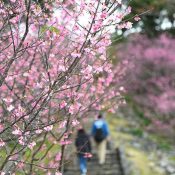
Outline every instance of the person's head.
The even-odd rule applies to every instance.
[[[85,132],[84,128],[79,128],[77,134],[79,135],[80,134],[84,134]]]
[[[103,118],[102,114],[99,114],[97,117],[97,119],[102,119]]]

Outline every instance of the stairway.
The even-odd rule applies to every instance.
[[[112,150],[108,150],[106,156],[106,161],[104,165],[99,165],[98,162],[97,154],[95,153],[93,153],[93,157],[88,161],[87,168],[88,170],[87,175],[124,175],[122,171],[122,168],[120,159],[120,155],[118,149],[117,151]],[[79,168],[76,157],[70,164],[65,167],[65,171],[64,171],[63,175],[80,175],[80,173]]]

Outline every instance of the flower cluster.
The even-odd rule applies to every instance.
[[[118,8],[123,9],[121,0],[116,1],[94,0],[77,0],[55,1],[45,0],[41,1],[25,0],[0,1],[0,93],[0,143],[1,147],[6,147],[6,150],[10,150],[12,145],[16,143],[12,153],[5,158],[2,162],[1,170],[5,170],[11,155],[18,155],[15,161],[26,160],[23,156],[29,155],[26,148],[30,148],[31,154],[31,165],[30,169],[24,161],[24,168],[29,174],[33,174],[34,169],[33,162],[35,161],[39,163],[40,159],[36,153],[40,151],[45,153],[41,160],[43,161],[41,166],[45,166],[43,158],[51,156],[47,148],[48,142],[54,144],[60,141],[60,145],[72,144],[70,140],[61,137],[66,133],[70,133],[73,128],[79,126],[79,119],[86,111],[108,109],[114,112],[118,102],[115,97],[121,96],[118,92],[118,83],[123,71],[120,65],[113,65],[107,52],[107,48],[111,43],[110,37],[111,33],[111,27],[116,25],[131,11],[130,7],[123,11]],[[122,22],[123,27],[130,28],[131,22]],[[54,157],[52,162],[54,165]]]

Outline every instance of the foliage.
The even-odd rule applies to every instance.
[[[125,99],[128,107],[131,108],[132,108],[132,109],[134,113],[135,115],[136,113],[135,117],[137,117],[139,119],[140,123],[140,125],[144,126],[148,126],[151,122],[151,120],[144,115],[144,111],[139,107],[141,106],[137,105],[138,104],[134,102],[132,97],[129,96],[129,94],[125,94]],[[125,106],[123,107],[124,109],[122,110],[125,110]]]
[[[127,6],[131,6],[131,12],[122,19],[125,21],[131,20],[129,21],[133,23],[133,26],[131,30],[127,31],[125,28],[120,30],[116,28],[116,32],[112,35],[112,41],[114,46],[118,43],[124,42],[126,40],[125,36],[129,33],[141,33],[146,35],[151,38],[155,38],[164,33],[166,33],[170,35],[175,36],[175,27],[174,23],[175,17],[175,10],[174,12],[175,6],[175,1],[173,0],[158,0],[160,1],[154,0],[131,0],[133,1],[128,1],[126,2]]]
[[[127,100],[137,116],[138,115],[142,118],[147,118],[153,122],[156,125],[157,129],[159,128],[167,130],[169,129],[169,131],[174,128],[174,119],[175,99],[175,74],[174,70],[175,62],[174,51],[175,47],[175,42],[174,38],[163,35],[156,39],[150,39],[143,35],[134,35],[130,37],[129,42],[119,47],[118,55],[121,59],[121,61],[127,62],[127,67],[128,69],[124,81],[125,86],[127,95]],[[156,120],[161,120],[159,122]]]
[[[130,2],[130,4],[133,8],[132,7],[132,12],[130,15],[130,17],[135,15],[136,14],[142,14],[143,12],[143,15],[141,15],[142,20],[140,24],[136,24],[135,22],[135,26],[137,26],[141,27],[143,32],[148,35],[152,37],[154,37],[158,34],[162,33],[162,31],[167,30],[167,32],[174,33],[175,35],[175,31],[173,27],[172,27],[174,20],[174,10],[175,4],[173,0],[158,0],[160,1],[154,0],[134,0]],[[162,28],[162,24],[166,21],[164,20],[169,21],[170,24],[171,22],[171,27],[164,29]]]
[[[157,155],[155,150],[157,149],[160,155],[160,151],[162,154],[167,153],[168,149],[164,149],[162,145],[166,145],[173,149],[173,144],[168,142],[167,139],[158,136],[151,133],[146,133],[145,137],[138,138],[137,133],[136,135],[132,135],[128,132],[126,132],[127,131],[134,130],[135,127],[132,122],[134,122],[137,127],[138,125],[137,121],[133,118],[130,118],[130,121],[125,115],[124,117],[120,117],[115,114],[115,115],[108,114],[108,118],[107,118],[109,123],[111,134],[114,144],[118,147],[123,146],[126,157],[126,160],[130,160],[129,161],[132,165],[129,170],[134,173],[130,173],[135,175],[138,173],[142,175],[144,174],[146,175],[150,174],[150,175],[154,174],[155,175],[164,175],[167,173],[162,173],[157,170],[156,165],[151,168],[150,168],[150,157],[154,157],[151,161],[155,163],[155,165],[160,161],[160,157]],[[140,147],[135,146],[133,143],[140,145]],[[136,130],[140,130],[139,132],[141,131],[140,129],[136,127],[137,128]],[[124,133],[124,129],[126,130]],[[153,147],[150,145],[154,145]],[[143,133],[141,134],[144,134],[144,130]],[[150,147],[150,149],[147,148]]]
[[[133,128],[135,129],[132,129],[128,132],[135,136],[142,137],[143,135],[143,131],[142,130],[138,128]]]

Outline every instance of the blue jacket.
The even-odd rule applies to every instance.
[[[105,120],[103,119],[99,119],[97,120],[93,123],[91,131],[91,135],[94,136],[96,132],[96,129],[101,128],[103,129],[104,136],[107,137],[109,134],[109,129],[107,124]]]

